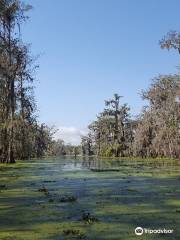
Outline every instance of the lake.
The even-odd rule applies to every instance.
[[[20,161],[13,165],[0,165],[0,240],[53,240],[78,239],[103,240],[162,239],[180,239],[180,161],[176,160],[148,160],[112,159],[82,158],[74,159],[72,157],[40,159],[23,162]],[[136,226],[148,229],[169,229],[174,231],[170,234],[156,233],[144,233],[140,236],[136,236],[135,231]]]

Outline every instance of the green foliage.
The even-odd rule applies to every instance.
[[[123,152],[125,149],[123,145],[124,144],[114,144],[111,146],[109,146],[101,152],[101,156],[108,157],[116,157],[117,155],[120,156],[124,153]]]
[[[114,155],[114,150],[112,146],[109,146],[108,148],[103,151],[102,151],[101,155],[107,157],[113,157]]]
[[[127,155],[126,150],[131,148],[132,146],[131,142],[133,141],[133,133],[132,135],[133,127],[133,122],[130,118],[129,113],[130,109],[127,104],[120,105],[120,100],[121,96],[114,94],[113,98],[105,101],[105,108],[103,112],[99,114],[96,121],[89,125],[89,129],[90,131],[87,139],[90,144],[86,144],[86,146],[90,146],[93,153],[98,155],[105,156],[115,156],[115,157]],[[82,147],[85,145],[82,138]]]

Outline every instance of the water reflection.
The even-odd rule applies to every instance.
[[[180,171],[180,161],[176,160],[171,160],[151,159],[135,159],[137,160],[131,159],[113,159],[93,157],[83,157],[81,158],[74,158],[68,159],[63,167],[64,172],[65,171],[72,171],[88,169],[94,171],[122,171],[130,169],[133,170],[140,172],[138,171],[152,171],[156,170],[173,171]]]
[[[77,170],[82,170],[82,164],[81,163],[77,163],[77,161],[74,161],[72,164],[71,162],[63,165],[62,168],[63,171],[77,171],[75,170],[79,171]]]

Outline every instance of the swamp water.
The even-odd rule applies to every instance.
[[[69,239],[109,240],[160,239],[180,240],[180,161],[170,160],[143,160],[113,159],[74,159],[66,157],[61,159],[49,159],[35,160],[24,162],[20,161],[14,165],[0,165],[0,240],[63,240]],[[136,227],[152,229],[174,229],[173,234],[144,234],[140,236],[136,236],[134,231]]]

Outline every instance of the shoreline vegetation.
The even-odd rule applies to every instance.
[[[69,157],[74,159],[75,160],[80,160],[84,158],[89,158],[87,159],[96,158],[100,158],[102,160],[111,160],[109,159],[116,160],[140,160],[153,161],[153,160],[156,161],[156,160],[161,161],[176,161],[180,160],[180,158],[176,158],[162,157],[144,157],[146,158],[140,157],[114,157],[116,156],[110,157],[94,155],[89,155],[91,156],[85,155],[76,155],[76,156],[73,154],[67,154],[65,155],[58,155],[60,156],[54,155],[44,156],[41,158],[38,159],[49,159],[56,158],[54,159],[63,158],[67,158]],[[38,158],[36,158],[32,158],[28,160],[34,160]]]
[[[40,158],[33,158],[22,160],[24,159],[17,159],[17,162],[23,162],[27,163],[33,161],[38,161],[44,159],[44,160],[53,159],[57,160],[58,159],[72,159],[77,162],[84,159],[101,159],[101,161],[114,160],[119,161],[123,160],[134,161],[144,161],[148,163],[149,162],[164,162],[162,161],[169,162],[175,162],[180,161],[180,158],[169,158],[161,157],[163,158],[158,157],[154,158],[150,157],[146,158],[138,157],[109,157],[93,155],[91,156],[86,156],[80,155],[75,157],[74,155],[63,155],[59,156],[43,156]],[[6,165],[6,166],[9,165],[9,163],[4,163],[0,162],[0,167]],[[12,166],[15,164],[10,164]],[[16,165],[15,166],[16,168]]]

